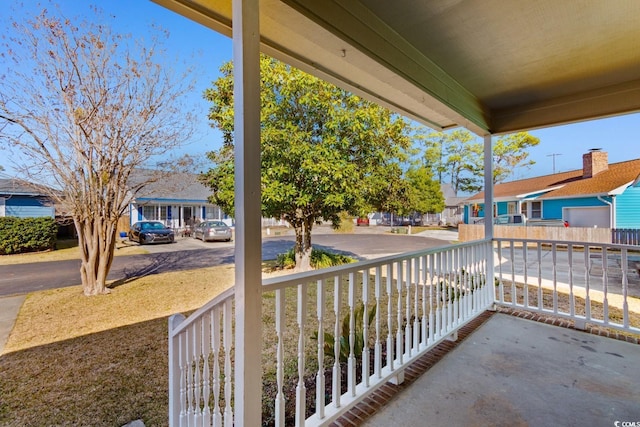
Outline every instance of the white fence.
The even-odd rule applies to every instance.
[[[387,381],[402,382],[404,368],[442,340],[456,335],[456,331],[493,304],[493,283],[487,286],[486,277],[491,277],[491,241],[480,241],[459,245],[389,257],[317,271],[266,280],[263,287],[263,312],[265,336],[263,364],[264,384],[255,384],[255,391],[262,394],[267,407],[263,412],[263,422],[281,426],[292,424],[303,426],[327,425]],[[178,314],[169,320],[169,374],[170,426],[233,425],[232,393],[233,363],[233,289],[221,295],[186,319]]]
[[[502,305],[567,318],[574,321],[576,327],[584,329],[587,323],[636,334],[640,334],[640,320],[632,320],[631,314],[635,312],[640,319],[640,248],[634,246],[580,242],[548,242],[537,240],[511,239],[495,239],[496,247],[495,273],[499,284],[496,290],[496,302]]]

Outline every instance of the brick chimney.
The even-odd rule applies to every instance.
[[[590,178],[596,175],[601,172],[608,170],[608,156],[607,152],[603,151],[599,148],[589,149],[589,152],[583,155],[583,178]]]

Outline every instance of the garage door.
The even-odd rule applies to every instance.
[[[564,208],[564,219],[569,222],[571,227],[589,227],[610,228],[610,220],[609,207],[581,207],[579,208]]]

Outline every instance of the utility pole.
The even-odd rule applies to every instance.
[[[563,154],[557,153],[553,153],[546,156],[548,157],[552,157],[553,161],[552,160],[553,168],[553,174],[557,173],[556,172],[555,161],[556,156],[559,156]]]

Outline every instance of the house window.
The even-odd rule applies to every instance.
[[[168,212],[167,206],[159,206],[159,217],[158,219],[162,221],[168,221],[168,216],[167,212]]]
[[[523,214],[527,215],[527,202],[522,202],[521,205],[520,213]]]
[[[507,207],[507,214],[515,214],[516,212],[517,206],[517,202],[508,202]]]
[[[531,209],[530,218],[542,218],[542,202],[538,201],[539,202],[531,202]]]
[[[220,208],[216,206],[207,206],[205,209],[205,218],[208,219],[222,219],[222,216]]]
[[[157,220],[157,206],[143,206],[143,218],[146,220]]]

